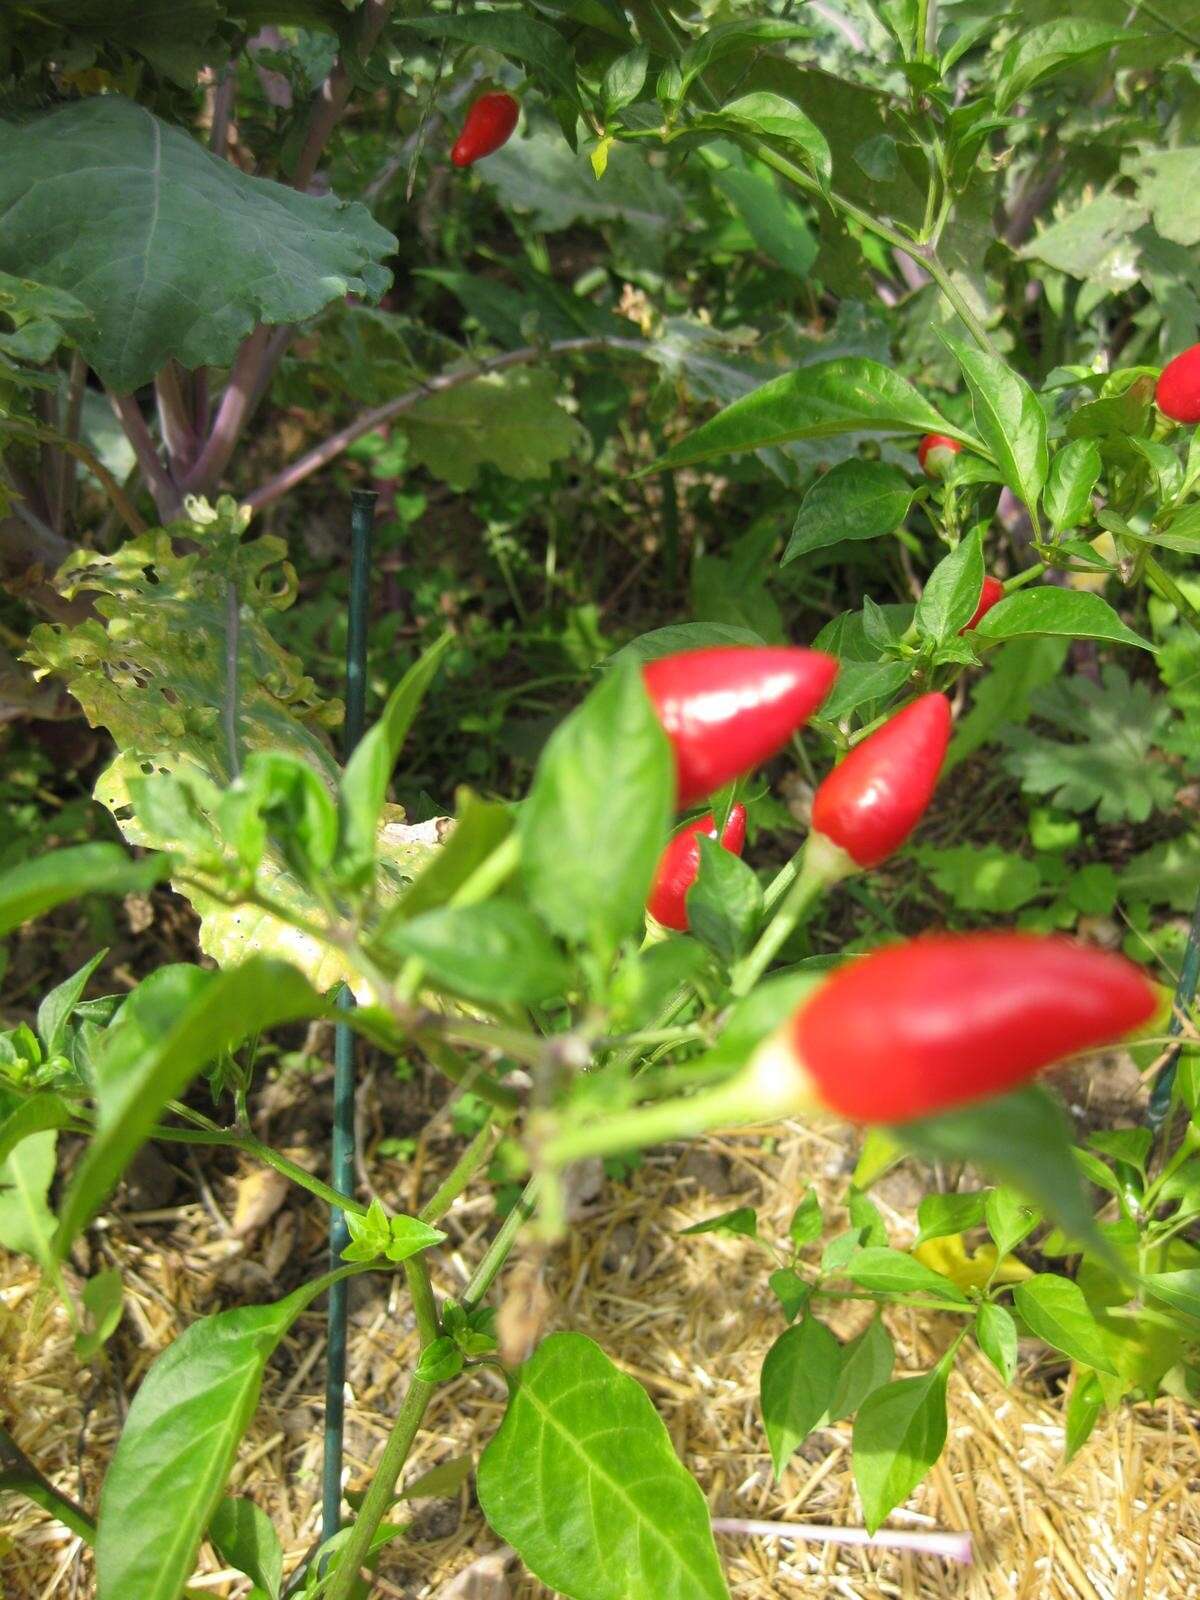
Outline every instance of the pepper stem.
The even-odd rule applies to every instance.
[[[731,985],[733,994],[740,997],[750,992],[796,928],[806,921],[822,894],[840,879],[858,870],[852,858],[823,834],[814,830],[809,835],[804,848],[798,875],[753,948],[734,968]]]

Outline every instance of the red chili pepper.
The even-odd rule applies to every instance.
[[[1191,424],[1200,422],[1200,344],[1195,344],[1172,360],[1163,368],[1157,383],[1155,396],[1158,407],[1167,417],[1177,422]]]
[[[714,815],[708,813],[688,823],[672,837],[662,854],[647,905],[648,912],[662,925],[685,932],[689,926],[685,897],[698,876],[700,861],[699,835],[717,839]],[[741,804],[735,804],[731,809],[720,839],[722,847],[740,857],[744,846],[746,830],[746,810]]]
[[[991,608],[1004,598],[1005,592],[1002,582],[994,577],[988,575],[984,577],[979,603],[975,612],[968,623],[959,631],[963,633],[974,630],[978,624]]]
[[[677,773],[677,804],[681,809],[706,797],[729,782],[748,773],[776,753],[826,698],[838,671],[838,661],[824,653],[797,648],[729,646],[683,652],[648,663],[643,670],[647,692],[674,747]]]
[[[460,133],[451,151],[451,160],[456,167],[464,168],[493,153],[506,143],[516,127],[519,113],[518,103],[511,95],[501,92],[483,94],[471,105]]]
[[[932,433],[924,436],[919,444],[917,454],[920,467],[931,477],[941,477],[949,464],[949,456],[959,453],[962,448],[961,443],[955,439],[945,435]]]
[[[912,832],[932,798],[952,726],[949,700],[939,692],[921,696],[854,748],[817,788],[812,809],[812,831],[835,844],[857,868],[871,868],[890,856]]]
[[[861,1122],[903,1122],[1008,1091],[1062,1058],[1118,1041],[1153,1017],[1161,1003],[1155,987],[1141,970],[1123,957],[1061,938],[1009,932],[933,935],[876,951],[845,966],[821,984],[772,1042],[760,1061],[757,1076],[779,1100],[778,1084],[788,1057],[799,1075],[796,1105],[818,1103],[844,1117]]]

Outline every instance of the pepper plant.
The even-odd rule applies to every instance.
[[[347,1600],[385,1555],[407,1457],[436,1387],[503,1360],[489,1299],[518,1240],[562,1238],[570,1164],[737,1124],[834,1115],[867,1129],[842,1231],[830,1240],[814,1193],[801,1198],[786,1240],[764,1238],[746,1209],[701,1224],[759,1242],[783,1327],[762,1366],[763,1449],[778,1475],[814,1428],[851,1416],[863,1521],[875,1532],[929,1471],[947,1437],[946,1380],[968,1336],[1011,1382],[1022,1332],[1069,1358],[1068,1451],[1126,1397],[1196,1396],[1200,1105],[1186,987],[1144,942],[1122,956],[1037,929],[845,940],[845,899],[904,850],[937,880],[947,855],[921,838],[940,774],[1001,742],[1030,790],[1071,805],[1024,726],[1067,656],[1121,651],[1092,710],[1153,655],[1185,687],[1200,615],[1186,560],[1200,546],[1193,351],[1199,330],[1187,250],[1200,233],[1170,199],[1197,159],[1183,55],[1195,50],[1200,6],[1118,8],[895,3],[835,26],[792,8],[659,5],[243,5],[216,0],[160,27],[129,8],[22,7],[0,26],[0,260],[3,559],[32,628],[20,656],[113,741],[94,792],[120,835],[23,860],[0,876],[0,937],[74,899],[169,887],[196,911],[203,959],[153,969],[126,996],[93,995],[101,952],[0,1037],[0,1241],[37,1257],[91,1355],[114,1333],[121,1286],[105,1273],[80,1283],[71,1253],[147,1140],[240,1151],[347,1216],[342,1264],[283,1299],[200,1318],[159,1358],[136,1391],[96,1508],[76,1506],[2,1436],[0,1488],[31,1497],[94,1547],[98,1600],[184,1595],[204,1540],[264,1592]],[[669,621],[623,642],[546,742],[519,797],[458,790],[455,819],[409,820],[388,788],[461,644],[452,628],[398,670],[371,730],[344,764],[330,742],[342,710],[284,643],[299,589],[295,543],[252,522],[355,449],[380,479],[424,469],[459,494],[543,479],[604,433],[588,384],[646,384],[653,385],[637,471],[679,509],[728,474],[756,518]],[[706,1503],[641,1388],[583,1335],[565,1330],[506,1367],[509,1407],[476,1466],[483,1515],[540,1580],[567,1596],[728,1594]],[[278,1537],[255,1507],[224,1492],[269,1361],[303,1309],[351,1274],[401,1272],[422,1346],[389,1438],[351,1517],[284,1582]],[[482,1101],[485,1121],[417,1216],[337,1190],[252,1132],[250,1040],[286,1024],[337,1017],[382,1051]],[[388,265],[403,260],[407,190],[467,169],[511,210],[527,256],[501,285],[451,265],[431,271],[479,328],[475,350],[410,317]],[[713,305],[677,301],[627,199],[675,186],[812,302],[809,325],[742,325],[722,271],[706,270]],[[1146,1065],[1177,1065],[1155,1126],[1099,1130],[1082,1143],[1038,1072],[1135,1036]],[[580,181],[604,204],[650,305],[631,318],[605,282],[565,288],[530,235],[573,222]],[[454,1299],[434,1292],[440,1220],[501,1149],[525,1185]],[[906,1156],[953,1175],[922,1202],[915,1247],[894,1247],[869,1187]],[[897,1379],[882,1310],[895,1303],[959,1321],[930,1372]],[[770,866],[770,784],[785,760],[802,763],[814,787],[807,840]],[[273,406],[326,413],[336,426],[263,474]],[[844,1345],[820,1313],[845,1298],[881,1309]],[[828,620],[788,640],[771,585]],[[107,403],[124,433],[125,469],[114,471],[95,407]],[[83,1151],[55,1192],[56,1151],[72,1138]],[[1152,147],[1146,113],[1173,105]],[[563,404],[568,369],[587,428]],[[873,296],[891,322],[853,310]]]

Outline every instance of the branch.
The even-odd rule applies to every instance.
[[[344,112],[352,87],[351,80],[343,56],[339,57],[317,95],[310,112],[308,130],[291,178],[292,185],[302,192],[307,190],[327,141]],[[361,61],[368,57],[379,37],[391,8],[392,0],[364,0],[356,52]]]
[[[259,326],[243,343],[236,358],[209,437],[196,461],[184,477],[182,488],[184,492],[207,492],[220,478],[232,455],[258,386],[270,336],[270,329],[265,324]]]
[[[176,486],[161,458],[134,396],[130,394],[117,396],[108,390],[110,402],[132,446],[140,468],[160,513],[164,518],[174,515],[179,508],[180,496]]]
[[[222,67],[212,98],[212,114],[210,144],[212,153],[222,159],[226,159],[229,131],[237,85],[236,60],[231,60]]]
[[[544,346],[523,347],[486,360],[472,367],[438,375],[419,387],[366,412],[299,458],[241,502],[255,512],[272,503],[328,464],[357,440],[436,394],[446,392],[490,373],[528,363],[542,356],[587,353],[603,349],[624,350],[644,354],[648,348],[646,341],[596,336],[561,341]]]
[[[4,424],[5,429],[19,437],[57,444],[67,451],[91,471],[135,535],[146,531],[146,524],[127,497],[122,487],[91,450],[77,441],[60,434],[9,419]]]
[[[173,358],[168,360],[154,380],[155,393],[161,433],[166,447],[172,476],[176,479],[191,466],[199,446],[189,407],[181,384],[178,364]]]

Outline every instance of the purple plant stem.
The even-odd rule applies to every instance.
[[[732,1518],[712,1518],[713,1532],[735,1535],[752,1536],[906,1551],[939,1557],[966,1565],[973,1563],[972,1536],[965,1532],[921,1532],[886,1529],[872,1536],[865,1529]]]
[[[135,399],[132,394],[116,395],[109,391],[110,402],[132,446],[140,468],[161,516],[165,519],[177,514],[180,504],[180,493],[163,462]]]
[[[350,76],[343,60],[340,56],[318,93],[310,113],[308,130],[291,178],[293,186],[302,192],[307,190],[329,136],[344,112],[352,87]],[[358,59],[366,60],[377,41],[391,8],[391,0],[365,0],[360,15],[359,35],[356,43]]]
[[[267,325],[260,325],[243,343],[235,360],[208,439],[195,463],[185,476],[182,487],[185,493],[206,493],[218,482],[234,451],[239,435],[250,410],[266,355],[270,331]]]
[[[624,349],[644,354],[646,347],[642,341],[595,336],[562,341],[546,346],[531,346],[508,352],[470,367],[438,375],[417,388],[364,413],[300,457],[241,502],[256,511],[272,503],[328,464],[358,439],[434,395],[446,392],[487,374],[530,362],[541,356],[584,353],[601,349]]]

